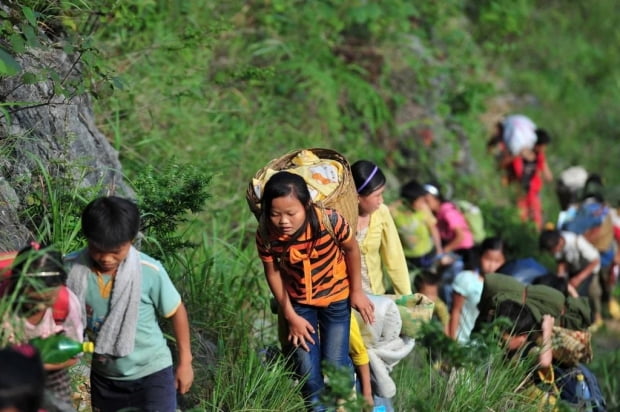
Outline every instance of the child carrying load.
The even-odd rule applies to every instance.
[[[288,340],[298,376],[306,377],[301,391],[313,410],[325,410],[319,401],[324,384],[322,369],[323,362],[342,368],[350,368],[349,351],[349,339],[351,307],[359,311],[365,323],[374,322],[373,305],[362,290],[360,270],[360,251],[352,231],[345,219],[335,211],[319,209],[313,202],[305,180],[300,175],[282,171],[273,175],[265,185],[261,201],[261,213],[256,238],[257,249],[271,290],[288,325]],[[321,214],[325,212],[331,223],[332,229],[327,228]]]

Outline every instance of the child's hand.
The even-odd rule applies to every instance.
[[[289,330],[288,341],[296,347],[300,347],[309,353],[309,348],[307,343],[316,344],[312,337],[315,332],[311,324],[305,319],[299,315],[295,315],[289,322]]]
[[[364,393],[363,395],[366,405],[367,406],[371,408],[374,407],[374,399],[372,393]]]
[[[359,312],[363,319],[366,324],[370,324],[374,323],[375,319],[374,312],[374,305],[362,290],[358,292],[351,292],[350,298],[351,306]]]
[[[186,364],[179,364],[176,370],[175,377],[175,386],[177,390],[180,394],[184,394],[188,392],[192,385],[194,378],[194,373],[193,368],[191,362]]]
[[[74,365],[79,361],[75,357],[61,363],[55,363],[53,364],[49,363],[45,363],[44,366],[44,370],[47,371],[55,371],[63,369],[70,367]]]
[[[440,264],[443,266],[448,266],[454,263],[454,259],[452,256],[448,254],[444,254],[440,259]]]

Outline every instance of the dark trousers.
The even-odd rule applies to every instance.
[[[91,372],[91,401],[94,412],[115,412],[120,410],[131,411],[166,412],[174,412],[176,408],[176,393],[173,369],[169,367],[139,379],[127,381],[115,380],[103,377],[95,372]]]

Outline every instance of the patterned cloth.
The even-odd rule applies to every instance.
[[[46,387],[53,395],[59,399],[70,400],[72,395],[72,389],[70,383],[70,377],[67,368],[54,371],[48,371],[46,377]]]
[[[591,333],[588,331],[582,331],[572,330],[556,326],[554,326],[552,337],[553,359],[564,366],[573,366],[579,363],[589,363],[593,357],[591,341]]]
[[[433,315],[435,304],[431,299],[424,295],[416,292],[415,294],[401,297],[395,300],[402,320],[402,325],[401,334],[409,337],[416,338],[423,324],[429,322]]]

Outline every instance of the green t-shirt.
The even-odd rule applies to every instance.
[[[180,295],[172,283],[166,271],[159,262],[140,252],[140,258],[142,266],[141,297],[138,309],[138,316],[134,350],[130,355],[118,358],[106,355],[93,354],[92,368],[99,374],[110,379],[125,380],[134,380],[154,373],[172,365],[172,359],[170,351],[158,323],[158,316],[166,317],[173,316],[182,301]],[[96,341],[97,334],[108,312],[110,301],[109,297],[102,297],[100,286],[95,273],[90,273],[88,277],[88,284],[85,298],[87,319],[87,325],[86,332],[90,339]],[[108,283],[111,277],[104,274],[102,284]]]
[[[431,252],[433,248],[433,242],[429,226],[435,224],[436,220],[430,212],[426,211],[416,211],[401,202],[391,209],[392,214],[403,248],[404,253],[407,258],[414,258],[421,257]]]

